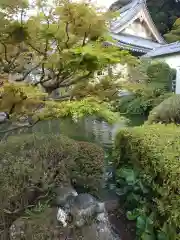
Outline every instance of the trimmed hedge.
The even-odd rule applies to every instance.
[[[160,124],[156,125],[149,125],[121,130],[117,135],[115,144],[118,157],[116,164],[118,170],[123,166],[131,166],[135,169],[139,170],[145,184],[152,188],[154,199],[152,199],[152,207],[158,211],[159,219],[160,219],[179,228],[180,224],[180,129],[174,125],[165,126]],[[159,224],[163,224],[160,220]]]
[[[56,184],[68,184],[72,179],[80,185],[84,184],[92,191],[96,191],[99,187],[101,183],[104,163],[104,154],[102,149],[94,144],[75,141],[64,136],[58,135],[41,135],[33,134],[31,135],[23,135],[16,137],[9,137],[7,141],[0,144],[0,187],[1,191],[0,198],[0,224],[9,226],[14,219],[13,214],[16,210],[16,216],[21,215],[28,205],[36,204],[36,199],[47,194]]]
[[[171,69],[169,65],[167,63],[159,61],[154,61],[148,66],[147,70],[148,82],[155,85],[157,87],[155,88],[163,89],[167,91],[171,91],[172,89],[172,81],[174,77],[174,69]]]
[[[148,119],[148,123],[159,123],[157,122],[166,123],[171,123],[180,124],[180,95],[175,94],[175,95],[172,96],[166,99],[153,109],[150,113]]]

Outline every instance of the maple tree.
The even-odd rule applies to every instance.
[[[91,4],[86,2],[54,1],[51,5],[46,1],[36,1],[31,4],[22,0],[17,1],[5,1],[0,4],[1,9],[0,13],[2,20],[0,24],[0,73],[2,78],[0,109],[5,110],[11,115],[29,115],[36,119],[41,118],[71,116],[75,118],[88,114],[98,113],[98,115],[105,115],[108,120],[112,120],[114,114],[110,112],[103,104],[104,100],[107,100],[117,92],[118,88],[117,80],[107,74],[106,73],[105,80],[95,80],[98,71],[105,71],[111,66],[121,63],[125,63],[134,64],[135,58],[125,51],[121,51],[114,46],[105,43],[113,40],[109,37],[108,28],[109,21],[112,17],[112,13],[102,11]]]

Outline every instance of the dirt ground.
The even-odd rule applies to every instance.
[[[114,231],[120,236],[121,240],[134,240],[136,239],[136,235],[135,228],[136,227],[135,222],[131,221],[128,221],[123,210],[121,209],[119,209],[114,211],[110,213],[109,214],[109,220],[111,223]]]

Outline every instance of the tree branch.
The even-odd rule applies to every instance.
[[[40,54],[44,56],[44,53],[35,47],[29,42],[26,43],[34,50]]]
[[[7,46],[5,45],[6,44],[1,41],[0,42],[3,46],[4,48],[5,61],[6,60],[10,65],[10,61],[8,60],[7,53]]]
[[[10,62],[9,67],[9,68],[11,72],[11,68],[14,64],[17,59],[20,55],[21,53],[21,49],[20,51],[16,53],[14,57]]]
[[[86,75],[78,77],[75,79],[69,82],[70,83],[59,84],[59,87],[68,87],[77,83],[85,79],[86,78],[91,76],[92,72],[91,71],[86,74]],[[65,78],[65,80],[63,82],[67,80]]]
[[[19,81],[24,81],[31,72],[36,69],[42,64],[40,63],[39,63],[33,67],[25,73],[23,77],[19,79],[17,79],[14,81],[21,82]]]
[[[40,119],[36,120],[33,124],[27,125],[18,126],[13,128],[12,128],[2,131],[0,131],[0,134],[8,133],[9,132],[18,130],[24,128],[31,128],[35,125],[41,120]]]
[[[88,30],[88,32],[85,32],[83,40],[82,46],[85,46],[86,42],[86,38],[87,38],[90,32],[91,26],[91,25],[90,23]]]
[[[66,22],[65,30],[67,37],[67,39],[65,43],[66,47],[69,48],[68,43],[70,39],[68,31],[69,26],[69,22]]]

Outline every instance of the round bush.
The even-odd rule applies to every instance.
[[[153,109],[150,113],[148,119],[148,123],[164,123],[166,124],[171,123],[180,124],[180,95],[174,95],[166,99]]]
[[[170,67],[167,63],[163,62],[153,62],[148,66],[147,71],[147,75],[150,83],[154,84],[155,86],[159,88],[163,88],[165,90],[171,91],[172,89],[172,82],[174,75],[174,70],[170,68]]]
[[[102,149],[90,143],[86,143],[78,142],[61,135],[23,135],[16,137],[9,137],[7,141],[0,144],[0,187],[1,191],[0,198],[0,204],[1,208],[0,213],[0,225],[10,225],[14,219],[14,212],[16,217],[22,214],[27,207],[27,206],[36,204],[37,200],[40,196],[45,196],[56,185],[69,184],[71,179],[75,180],[80,185],[86,184],[87,187],[92,191],[96,190],[100,186],[103,169],[104,158]]]

